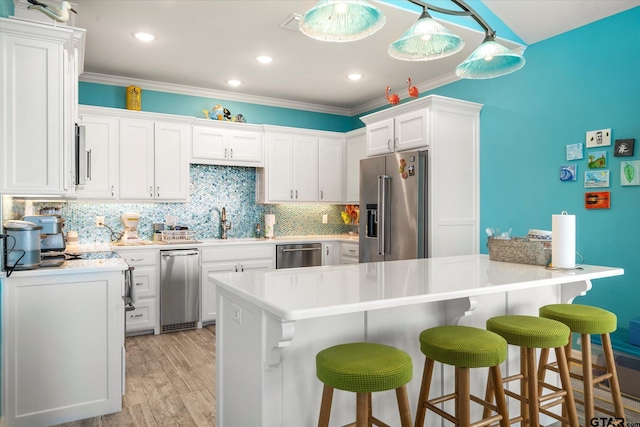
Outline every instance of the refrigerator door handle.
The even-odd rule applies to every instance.
[[[378,211],[378,255],[385,255],[386,243],[386,206],[388,197],[387,190],[387,180],[391,178],[386,175],[380,175],[378,178],[378,203],[377,207]]]

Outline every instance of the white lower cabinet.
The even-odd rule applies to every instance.
[[[216,285],[208,279],[208,275],[214,273],[229,273],[262,270],[270,270],[275,268],[275,249],[273,245],[266,244],[254,245],[226,245],[201,248],[201,293],[202,309],[201,318],[203,324],[215,322],[217,308]]]
[[[160,333],[158,313],[159,309],[159,250],[154,250],[124,249],[116,248],[116,251],[129,265],[134,267],[133,274],[133,292],[135,310],[126,311],[126,333],[134,335],[147,332]]]
[[[2,279],[3,320],[2,325],[2,402],[4,422],[7,426],[47,426],[121,411],[124,370],[124,305],[122,300],[124,275],[120,270],[110,272],[56,274],[20,277],[18,273],[8,279]]]
[[[341,242],[340,245],[340,264],[355,264],[359,263],[359,243]]]
[[[327,242],[322,244],[323,248],[322,261],[322,265],[334,265],[339,264],[338,259],[339,261],[339,248],[340,242]]]

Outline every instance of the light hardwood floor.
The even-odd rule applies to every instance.
[[[123,398],[123,408],[121,412],[58,425],[66,427],[91,426],[99,427],[116,426],[215,426],[215,327],[211,326],[197,330],[184,331],[158,335],[146,335],[126,338],[127,361],[126,392]]]

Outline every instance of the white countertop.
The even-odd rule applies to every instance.
[[[255,272],[212,274],[208,276],[218,287],[258,306],[282,319],[294,320],[357,312],[422,303],[442,301],[529,288],[562,284],[623,275],[625,270],[618,268],[584,265],[582,270],[549,270],[542,266],[490,261],[488,255],[471,255],[465,256],[447,257],[334,266]]]
[[[65,274],[97,273],[115,271],[123,271],[128,269],[128,264],[120,257],[116,258],[87,260],[78,259],[78,260],[66,260],[63,265],[57,267],[45,268],[41,268],[30,270],[15,270],[9,278],[18,277],[26,277],[45,276]],[[2,278],[6,279],[6,272],[3,272]]]

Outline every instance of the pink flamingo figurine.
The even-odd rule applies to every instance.
[[[419,92],[416,86],[411,87],[411,80],[410,76],[407,80],[408,84],[408,92],[409,96],[414,98],[418,98],[419,94]]]
[[[393,105],[399,104],[400,100],[399,96],[397,94],[393,94],[389,95],[390,87],[391,86],[387,86],[386,89],[386,98],[389,103]]]

